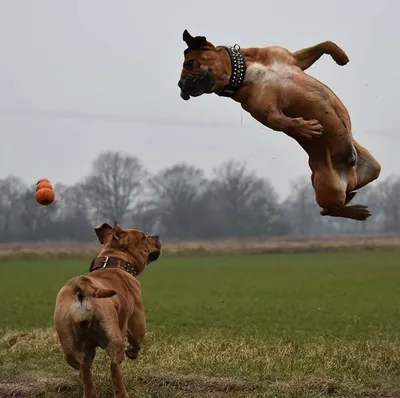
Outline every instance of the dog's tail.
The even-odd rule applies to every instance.
[[[116,291],[111,289],[105,289],[99,284],[91,278],[86,276],[80,276],[76,281],[74,289],[74,295],[75,297],[72,303],[72,315],[74,322],[81,324],[91,320],[94,315],[94,310],[92,304],[88,299],[89,297],[98,298],[108,298],[114,296],[116,293]]]
[[[76,282],[76,294],[81,302],[85,297],[104,298],[113,297],[116,293],[116,291],[111,289],[105,289],[101,287],[94,283],[92,279],[86,276],[81,276]]]

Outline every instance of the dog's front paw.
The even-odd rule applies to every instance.
[[[324,42],[325,46],[326,53],[331,55],[331,56],[338,65],[342,66],[346,65],[349,61],[349,59],[347,55],[344,50],[339,47],[338,45],[331,41]]]
[[[129,347],[125,349],[125,355],[126,355],[128,359],[133,360],[137,359],[140,350],[140,346],[134,346],[136,347],[129,346]]]
[[[337,64],[341,66],[342,66],[346,65],[349,61],[349,59],[347,55],[341,48],[336,45],[334,45],[334,50],[332,54],[332,57]]]
[[[323,128],[319,121],[314,119],[310,120],[305,120],[302,118],[295,118],[293,120],[295,124],[295,135],[301,139],[312,140],[321,136],[323,131]]]
[[[340,52],[337,54],[335,54],[334,60],[338,65],[342,66],[346,65],[349,61],[349,59],[345,52]]]

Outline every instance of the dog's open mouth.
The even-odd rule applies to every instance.
[[[148,263],[154,262],[154,261],[158,260],[161,255],[161,250],[160,250],[153,252],[149,253],[148,258]]]
[[[181,94],[180,94],[182,99],[186,101],[190,99],[192,97],[198,97],[208,91],[200,90],[198,92],[196,87],[194,90],[190,90],[190,95],[189,92],[181,89]]]

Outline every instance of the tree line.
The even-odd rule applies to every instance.
[[[200,168],[184,163],[178,163],[153,175],[147,172],[141,161],[136,157],[116,152],[109,151],[99,154],[93,163],[91,173],[75,184],[70,186],[55,183],[56,200],[49,206],[39,206],[35,200],[35,183],[28,187],[16,176],[10,175],[0,181],[0,242],[13,242],[55,240],[93,240],[93,227],[99,223],[117,220],[124,226],[138,228],[150,233],[155,232],[164,237],[182,239],[212,239],[238,237],[318,236],[322,235],[356,233],[392,233],[400,231],[400,176],[392,176],[374,183],[360,190],[354,201],[370,206],[373,215],[365,222],[320,216],[310,178],[303,177],[294,182],[287,197],[280,199],[268,179],[260,177],[243,163],[233,160],[222,162],[208,179]]]

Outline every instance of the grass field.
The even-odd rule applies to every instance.
[[[398,337],[400,326],[400,251],[375,251],[320,254],[218,255],[193,257],[169,255],[150,265],[141,277],[148,324],[148,333],[138,361],[125,360],[123,364],[124,378],[132,397],[400,397],[400,348]],[[55,297],[59,289],[70,277],[87,272],[91,258],[78,260],[28,261],[0,261],[0,397],[16,392],[22,397],[31,394],[42,397],[63,396],[70,397],[81,396],[79,377],[65,362],[52,327],[52,320]],[[95,362],[95,380],[100,397],[110,397],[109,364],[105,353],[99,349]]]

